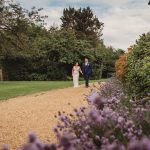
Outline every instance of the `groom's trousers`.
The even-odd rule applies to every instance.
[[[84,75],[85,82],[85,86],[88,87],[89,85],[89,77],[91,76],[87,75]]]

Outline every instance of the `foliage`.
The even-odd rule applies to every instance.
[[[127,68],[125,72],[125,77],[129,91],[133,91],[131,92],[136,96],[146,96],[147,94],[150,90],[150,53],[150,33],[146,33],[148,34],[143,34],[133,47],[131,52],[130,53],[127,58]]]
[[[108,78],[108,77],[112,77],[115,72],[115,63],[117,59],[118,59],[120,55],[123,55],[121,54],[125,52],[124,51],[120,49],[115,50],[115,49],[111,47],[107,47],[104,53],[103,60],[103,69],[102,76],[104,76]]]
[[[61,30],[52,28],[52,29],[49,30],[48,36],[47,36],[43,39],[40,40],[40,43],[39,48],[42,54],[42,60],[43,60],[42,64],[44,65],[43,68],[47,68],[45,70],[45,74],[47,74],[47,79],[58,79],[66,79],[67,75],[70,75],[71,70],[74,63],[77,61],[81,64],[82,61],[85,55],[90,57],[91,52],[90,51],[91,46],[87,41],[79,40],[76,38],[74,32],[73,32],[70,30]]]
[[[34,6],[31,11],[26,10],[19,5],[11,1],[4,1],[4,2],[1,8],[0,29],[0,58],[3,70],[4,70],[4,79],[9,80],[29,80],[29,73],[28,68],[33,65],[31,65],[31,60],[39,55],[38,54],[37,46],[35,43],[35,36],[37,36],[36,31],[40,32],[42,28],[43,23],[43,19],[47,16],[39,16],[38,14],[41,9],[36,10]],[[35,23],[40,23],[40,26],[35,25]]]
[[[60,25],[64,28],[68,28],[74,30],[76,34],[77,38],[84,40],[85,40],[89,41],[92,45],[96,45],[100,40],[100,38],[102,35],[101,31],[102,31],[104,24],[98,20],[99,19],[95,16],[94,16],[93,12],[90,7],[77,9],[69,7],[69,8],[64,9],[63,14],[62,18],[61,16],[62,25]]]
[[[97,79],[109,77],[115,72],[114,66],[116,60],[120,54],[118,50],[116,52],[113,48],[105,46],[102,40],[100,40],[103,27],[103,23],[100,22],[97,17],[95,17],[92,11],[89,7],[77,10],[73,8],[65,9],[62,19],[62,28],[49,27],[51,28],[49,30],[44,27],[44,20],[46,16],[40,16],[39,13],[42,9],[36,9],[34,6],[30,11],[23,8],[20,5],[10,1],[8,1],[3,4],[1,8],[2,12],[0,17],[0,63],[2,67],[4,75],[4,80],[67,80],[71,73],[72,67],[77,60],[81,66],[84,56],[89,57],[90,62],[93,64],[93,74],[92,78]],[[67,19],[68,15],[73,17],[76,21],[76,25],[74,27],[70,27],[72,23]],[[81,28],[84,26],[86,28]]]
[[[38,15],[39,11],[41,11],[41,9],[36,10],[34,6],[31,11],[29,11],[23,8],[18,4],[13,3],[15,2],[9,1],[3,1],[3,4],[1,4],[0,27],[0,44],[1,42],[0,48],[1,56],[3,57],[8,55],[12,55],[16,56],[20,55],[26,57],[24,56],[29,56],[29,54],[33,54],[35,51],[35,49],[33,47],[31,38],[29,37],[30,31],[30,27],[35,25],[35,23],[40,23],[42,26],[43,22],[43,19],[47,16],[42,16]]]
[[[103,42],[100,42],[97,46],[93,51],[94,51],[93,68],[93,75],[95,79],[106,78],[110,77],[114,74],[115,70],[115,63],[116,61],[119,57],[121,55],[125,52],[124,51],[120,49],[116,50],[111,47],[106,47]]]
[[[21,51],[14,47],[14,51],[10,49],[9,48],[10,52],[6,52],[6,48],[5,50],[6,54],[3,54],[2,63],[3,70],[4,74],[4,79],[7,80],[32,80],[32,78],[31,74],[36,72],[40,74],[44,69],[43,67],[42,69],[41,62],[42,62],[41,55],[37,46],[36,42],[38,42],[40,33],[41,31],[39,27],[32,26],[30,29],[30,31],[32,27],[32,32],[30,32],[30,40],[29,44],[28,41],[26,44],[28,45],[29,49],[26,49],[26,48]],[[5,42],[4,45],[5,47]]]
[[[120,56],[118,60],[117,60],[115,65],[116,71],[116,77],[122,81],[124,81],[125,76],[124,78],[125,74],[126,64],[127,54],[124,54]]]
[[[7,74],[6,79],[11,80],[51,80],[66,79],[66,76],[71,73],[71,68],[75,62],[79,60],[79,64],[83,60],[84,56],[88,56],[91,57],[91,53],[90,50],[91,46],[87,41],[79,40],[75,37],[74,33],[70,30],[65,30],[51,29],[48,31],[39,27],[33,26],[32,27],[30,34],[30,38],[32,41],[32,45],[34,46],[35,52],[33,55],[26,55],[28,56],[23,55],[15,56],[10,53],[7,54],[2,60],[5,75],[6,74]],[[38,75],[42,77],[40,79]],[[34,75],[37,74],[37,76]]]

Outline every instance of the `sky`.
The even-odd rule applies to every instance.
[[[64,8],[73,7],[77,8],[90,6],[94,13],[99,19],[100,21],[104,23],[103,36],[104,42],[107,46],[111,46],[115,48],[120,48],[125,50],[132,45],[135,44],[136,39],[138,39],[140,34],[146,33],[150,31],[150,5],[148,5],[148,0],[15,0],[19,3],[25,8],[29,9],[34,6],[37,8],[41,8],[41,6],[44,10],[40,13],[43,15],[47,15],[48,19],[45,20],[48,26],[54,25],[58,27],[61,23],[60,17],[62,16],[63,10]]]

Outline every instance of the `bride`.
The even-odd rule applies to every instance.
[[[72,73],[73,79],[74,88],[78,87],[79,85],[79,73],[83,74],[78,62],[76,62],[72,69]]]

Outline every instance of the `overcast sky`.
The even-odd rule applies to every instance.
[[[48,15],[48,19],[46,21],[49,26],[52,25],[60,25],[61,21],[60,20],[64,8],[68,8],[69,6],[77,8],[90,6],[94,13],[104,24],[103,37],[104,41],[107,46],[112,46],[115,48],[121,48],[126,50],[129,46],[134,44],[136,39],[143,33],[150,31],[150,5],[148,5],[148,0],[15,0],[20,3],[21,3],[22,6],[28,9],[29,9],[33,6],[40,7],[44,8],[42,14],[47,15]]]

